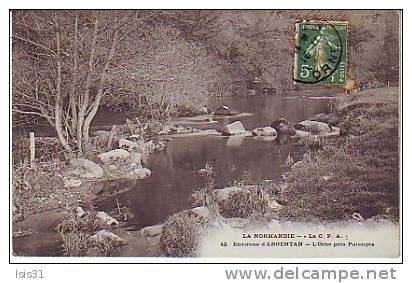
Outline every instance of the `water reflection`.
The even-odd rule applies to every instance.
[[[149,165],[153,176],[139,182],[130,190],[118,196],[119,201],[132,207],[135,218],[130,221],[140,226],[153,225],[164,221],[167,216],[190,207],[188,200],[193,191],[204,185],[204,178],[198,175],[196,170],[203,168],[206,162],[212,163],[215,171],[215,186],[220,187],[231,185],[235,180],[246,178],[251,182],[267,179],[277,179],[285,170],[283,165],[290,149],[295,160],[299,158],[295,149],[284,137],[280,137],[274,141],[266,141],[249,137],[225,137],[205,136],[201,137],[194,137],[176,138],[169,143],[165,151],[151,155]],[[254,115],[240,118],[246,129],[251,130],[257,127],[270,125],[272,121],[282,116],[293,122],[297,122],[321,112],[328,112],[329,99],[310,99],[296,97],[292,99],[274,96],[255,96],[253,97],[234,97],[226,101],[219,101],[220,105],[224,104],[238,111],[253,113]],[[223,118],[219,123],[199,126],[199,128],[219,128],[235,119],[233,118]],[[105,209],[116,206],[116,199],[109,199],[99,205]]]

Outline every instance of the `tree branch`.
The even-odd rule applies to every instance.
[[[46,50],[50,52],[54,55],[56,56],[56,52],[54,51],[50,48],[42,44],[35,42],[31,40],[20,37],[16,35],[12,35],[12,38],[15,38],[27,43],[29,43],[33,45],[37,46]]]
[[[27,111],[13,108],[12,111],[13,112],[14,112],[26,115],[34,115],[42,117],[48,120],[52,120],[54,119],[50,116],[39,112],[31,111]]]

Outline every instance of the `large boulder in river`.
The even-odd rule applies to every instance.
[[[147,238],[150,237],[154,237],[160,235],[161,235],[163,228],[163,224],[157,224],[159,225],[148,226],[144,228],[143,227],[140,231],[143,236]]]
[[[199,217],[203,217],[204,219],[208,219],[210,215],[210,212],[208,208],[204,206],[202,206],[198,207],[192,208],[192,212],[198,216]]]
[[[151,175],[151,171],[147,168],[143,168],[142,163],[142,154],[138,152],[133,151],[129,152],[123,149],[115,149],[108,152],[103,153],[98,155],[98,157],[102,162],[106,171],[110,177],[117,179],[119,178],[134,179],[142,179],[147,177]]]
[[[176,134],[189,134],[194,132],[194,129],[190,127],[177,126],[176,129]]]
[[[213,112],[215,114],[213,115],[229,116],[236,115],[240,113],[231,109],[227,106],[224,105],[219,107]]]
[[[246,133],[246,131],[241,121],[236,121],[234,122],[229,124],[224,127],[222,131],[224,135],[237,135]]]
[[[299,123],[303,128],[302,130],[310,132],[314,134],[316,134],[322,137],[326,137],[339,136],[340,134],[340,129],[337,127],[335,127],[323,122],[308,120],[306,120]]]
[[[70,178],[64,178],[64,187],[69,189],[73,188],[77,188],[77,187],[81,186],[82,183],[81,180]]]
[[[286,119],[282,117],[272,123],[271,126],[272,128],[276,129],[277,132],[281,134],[294,135],[295,135],[296,131],[293,125]]]
[[[306,120],[298,123],[304,127],[300,130],[302,130],[310,132],[314,134],[319,134],[328,133],[331,129],[331,128],[327,123],[316,121],[310,120]]]
[[[269,137],[277,136],[277,130],[271,127],[260,127],[255,129],[252,132],[254,136],[258,136]]]
[[[97,156],[101,161],[105,164],[111,163],[120,160],[124,160],[130,157],[131,154],[127,151],[123,149],[115,149],[108,152],[102,153]]]
[[[114,218],[105,212],[104,211],[101,211],[97,212],[96,216],[99,221],[99,224],[104,227],[109,227],[113,228],[118,226],[119,224],[119,222]]]
[[[82,179],[88,179],[101,178],[104,174],[103,168],[99,166],[99,165],[92,161],[84,158],[78,158],[70,160],[70,164],[68,169],[66,170],[64,175],[78,177]]]

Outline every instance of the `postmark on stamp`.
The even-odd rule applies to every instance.
[[[328,21],[304,21],[295,24],[296,31],[295,44],[294,81],[298,83],[313,84],[319,83],[324,84],[345,85],[347,77],[346,75],[347,69],[347,48],[348,22]]]

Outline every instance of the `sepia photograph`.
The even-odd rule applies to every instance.
[[[402,185],[402,10],[61,10],[14,10],[9,10],[10,60],[10,260],[37,259],[42,262],[75,258],[80,262],[93,258],[142,260],[155,259],[164,262],[178,258],[220,261],[298,259],[359,259],[402,260]]]

